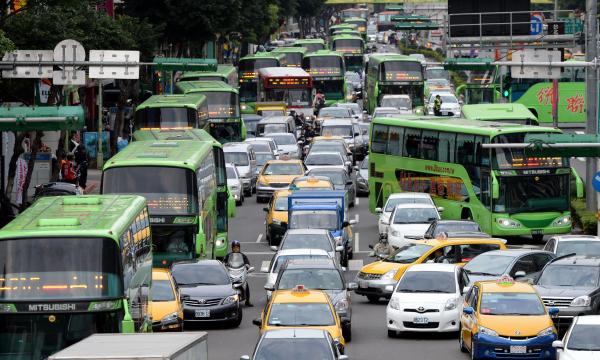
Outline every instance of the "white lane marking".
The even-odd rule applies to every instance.
[[[251,273],[247,275],[250,277],[254,277],[258,278],[263,277],[267,277],[268,275],[267,273],[263,273],[259,272],[257,273]]]
[[[354,236],[355,241],[354,248],[354,250],[355,248],[357,252],[358,251],[360,250],[359,241],[360,237],[358,231]]]
[[[360,203],[360,198],[356,197],[355,204],[357,207]]]
[[[359,220],[359,214],[355,214],[355,220],[358,224]]]
[[[363,266],[363,260],[359,259],[355,260],[349,260],[348,267],[349,270],[352,271],[356,271],[360,270]]]
[[[256,243],[259,243],[261,240],[263,236],[263,235],[264,234],[260,233],[257,238]]]
[[[261,271],[262,273],[262,269],[268,269],[270,265],[270,261],[268,260],[263,260],[261,264],[260,272]]]

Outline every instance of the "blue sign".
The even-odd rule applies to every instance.
[[[543,29],[543,19],[541,15],[531,15],[530,34],[533,35],[538,35],[542,33]]]
[[[592,183],[593,188],[598,192],[600,192],[600,172],[597,172],[593,178]]]

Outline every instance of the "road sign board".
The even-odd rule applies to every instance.
[[[51,78],[53,69],[52,66],[38,66],[26,65],[28,66],[16,66],[11,70],[6,70],[2,71],[2,78]],[[53,50],[18,50],[5,54],[2,60],[5,61],[13,61],[17,65],[19,61],[53,61]]]
[[[53,71],[53,84],[58,85],[85,85],[85,71],[81,70],[76,66],[67,64],[70,62],[80,62],[85,61],[85,49],[80,43],[74,40],[69,39],[59,42],[54,49],[54,61],[65,62],[65,65],[61,65],[58,67],[62,70]]]
[[[139,73],[139,66],[111,66],[111,63],[138,63],[140,58],[140,51],[126,51],[104,50],[90,50],[89,55],[90,62],[97,62],[106,63],[107,66],[101,65],[97,65],[89,66],[89,78],[115,79],[138,79]]]
[[[63,61],[67,62],[78,61],[85,61],[85,50],[83,46],[78,42],[74,40],[68,39],[60,42],[55,46],[54,51],[54,61]]]
[[[594,189],[598,192],[600,192],[600,172],[597,172],[594,176],[592,181],[592,185]]]
[[[53,85],[86,85],[86,75],[84,70],[74,70],[71,68],[67,68],[69,69],[59,70],[53,71]]]
[[[543,29],[543,15],[539,13],[534,13],[531,15],[530,34],[533,35],[538,35],[542,33]]]
[[[530,78],[553,79],[557,79],[561,77],[561,68],[559,67],[541,66],[537,65],[531,66],[526,63],[536,62],[538,63],[543,62],[561,62],[561,52],[557,50],[533,49],[525,49],[512,52],[512,62],[515,64],[511,66],[511,77],[516,78]]]

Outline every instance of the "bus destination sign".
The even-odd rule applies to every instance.
[[[271,77],[266,79],[266,87],[273,88],[288,88],[301,87],[303,88],[312,86],[311,77]]]

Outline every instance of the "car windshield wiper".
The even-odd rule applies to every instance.
[[[496,276],[500,274],[496,274],[484,272],[473,272],[469,270],[464,270],[468,273],[466,274],[473,275],[490,276]]]
[[[213,283],[199,282],[194,282],[192,283],[179,283],[176,285],[183,286],[187,286],[204,285],[217,285]]]

